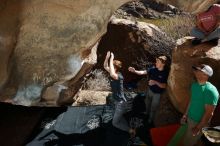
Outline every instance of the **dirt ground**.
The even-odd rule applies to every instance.
[[[182,114],[176,110],[170,101],[168,96],[166,93],[162,95],[159,109],[156,114],[155,121],[155,126],[158,127],[167,125],[171,124],[175,124],[180,122],[180,117],[181,119]]]

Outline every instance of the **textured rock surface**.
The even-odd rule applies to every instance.
[[[178,45],[172,52],[172,63],[169,77],[168,82],[168,90],[170,98],[174,105],[179,111],[183,112],[186,108],[190,95],[190,86],[193,80],[192,64],[193,65],[203,63],[210,65],[213,68],[214,72],[213,76],[210,78],[210,82],[214,84],[217,88],[218,89],[220,89],[220,75],[219,77],[220,71],[219,67],[220,63],[220,47],[215,45],[218,43],[214,42],[209,42],[200,44],[196,46],[192,46],[191,43],[191,39],[187,37],[178,41]]]
[[[37,1],[33,0],[28,1],[24,0],[17,1],[13,0],[2,0],[0,6],[0,21],[1,19],[0,28],[0,56],[2,64],[0,66],[0,89],[4,88],[10,73],[10,68],[9,63],[11,63],[17,68],[12,68],[14,77],[9,78],[12,80],[17,78],[16,83],[18,91],[15,96],[15,99],[18,104],[31,104],[29,101],[37,99],[41,94],[42,89],[47,85],[62,80],[68,80],[75,76],[82,66],[84,60],[88,55],[90,51],[89,51],[105,31],[109,19],[112,14],[119,6],[128,1],[128,0],[111,1],[105,0],[100,0],[96,1],[90,0],[69,0],[65,1],[61,0],[41,0]],[[21,103],[19,102],[24,100],[28,100],[28,102]]]
[[[181,14],[181,11],[177,8],[171,5],[163,3],[157,2],[154,0],[141,0],[139,1],[135,1],[128,3],[125,4],[117,10],[114,14],[115,15],[120,18],[126,18],[131,19],[132,17],[139,18],[155,19],[159,19],[164,18],[162,19],[169,18],[169,16],[174,16],[177,14]]]
[[[64,82],[74,77],[79,71],[83,64],[85,58],[90,54],[91,50],[106,30],[106,26],[110,17],[117,8],[130,0],[120,0],[116,1],[102,0],[65,0],[37,0],[22,0],[18,1],[14,0],[1,0],[0,7],[0,59],[1,63],[0,68],[0,92],[1,96],[0,101],[15,102],[16,104],[31,105],[32,101],[37,102],[42,94],[42,90],[49,85],[53,85],[58,82]],[[191,11],[195,8],[201,8],[204,6],[208,7],[213,1],[195,0],[197,1],[166,1],[162,0],[162,2],[170,3],[180,8]],[[14,100],[7,100],[11,97],[15,97]]]
[[[174,43],[155,25],[143,22],[134,22],[129,20],[123,19],[115,19],[113,18],[108,26],[108,31],[102,38],[99,44],[97,52],[97,58],[98,56],[97,65],[101,68],[103,68],[103,63],[105,55],[108,50],[112,51],[115,55],[115,59],[122,61],[123,65],[122,72],[126,81],[132,80],[138,77],[128,71],[128,66],[133,66],[139,69],[144,69],[148,66],[155,62],[155,57],[160,55],[164,55],[171,56],[171,50],[174,46]]]

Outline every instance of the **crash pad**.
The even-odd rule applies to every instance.
[[[174,124],[170,125],[159,127],[154,128],[150,129],[151,139],[152,137],[152,142],[154,146],[166,146],[169,142],[171,139],[175,134],[177,130],[180,126],[180,124]]]
[[[180,126],[173,137],[172,138],[167,145],[168,146],[178,146],[179,141],[180,141],[187,129],[187,124],[184,124]]]

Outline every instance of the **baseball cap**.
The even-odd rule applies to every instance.
[[[213,70],[210,66],[205,64],[202,64],[198,66],[192,66],[193,69],[202,71],[204,73],[210,77],[213,75]]]
[[[156,58],[162,61],[162,63],[166,64],[167,60],[167,57],[165,56],[160,56]]]

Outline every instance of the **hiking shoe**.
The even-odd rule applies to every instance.
[[[201,39],[196,38],[192,40],[192,45],[197,45],[201,43]]]

